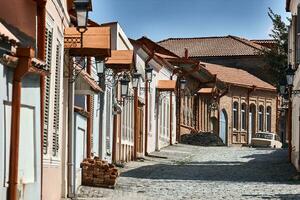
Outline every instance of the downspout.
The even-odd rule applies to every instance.
[[[86,97],[87,103],[87,112],[89,113],[87,119],[87,136],[86,153],[86,157],[89,158],[91,157],[91,145],[92,127],[92,100],[91,95],[87,95]],[[91,74],[91,65],[92,65],[91,61],[91,57],[88,57],[87,60],[87,72],[90,76]]]
[[[8,196],[7,200],[18,200],[18,179],[19,157],[19,151],[20,129],[20,119],[21,99],[21,95],[22,79],[28,72],[31,65],[31,60],[34,56],[34,50],[30,48],[17,48],[17,56],[19,57],[19,61],[17,67],[14,72],[13,81],[13,87],[11,111],[11,130],[10,149],[9,172],[9,177]]]
[[[116,161],[116,149],[117,143],[116,145],[117,141],[117,126],[118,128],[117,119],[117,113],[114,113],[113,120],[113,140],[112,155],[112,162],[115,163]],[[115,86],[113,89],[113,95],[114,93],[113,98],[116,99],[117,97],[117,92]]]
[[[68,142],[67,149],[67,154],[68,152],[67,161],[68,166],[67,175],[68,184],[67,191],[68,197],[70,198],[74,197],[75,193],[75,165],[74,161],[75,157],[74,148],[74,136],[73,138],[74,132],[74,128],[73,130],[74,122],[74,93],[75,85],[73,79],[73,65],[72,58],[69,58],[68,69],[69,78],[68,81],[68,129],[67,144]]]
[[[138,87],[134,88],[134,154],[133,156],[135,161],[137,158],[137,147],[138,143],[137,138],[139,133],[138,132],[138,119],[137,121],[138,117],[138,88],[136,88]]]
[[[38,34],[37,35],[37,47],[38,53],[37,51],[37,56],[41,61],[45,61],[46,38],[45,33],[46,35],[46,6],[47,0],[38,0],[37,3],[37,25],[38,23],[37,30]],[[40,133],[41,157],[41,170],[41,199],[43,199],[43,154],[44,134],[44,112],[45,92],[45,75],[41,75],[40,78],[40,127],[41,131]]]
[[[172,97],[172,91],[170,91],[170,110],[169,108],[170,112],[170,118],[169,116],[170,123],[169,121],[170,128],[169,126],[170,131],[169,136],[170,134],[170,140],[169,138],[170,142],[170,144],[171,146],[173,142],[172,141],[172,127],[173,123],[172,125],[173,117],[173,113],[172,108],[173,110],[172,106],[173,98],[172,100],[173,95]]]

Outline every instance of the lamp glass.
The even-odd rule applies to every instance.
[[[145,69],[146,75],[146,77],[149,82],[153,81],[152,80],[153,72],[153,68],[150,66],[149,66]]]
[[[127,79],[122,79],[121,81],[120,79],[121,87],[121,95],[123,98],[128,96],[129,82],[131,82]]]
[[[96,60],[96,66],[97,74],[103,74],[105,70],[105,66],[104,61],[98,58],[94,59]]]
[[[139,81],[141,74],[140,74],[136,72],[135,72],[132,77],[132,84],[133,88],[137,88],[139,83]]]
[[[293,85],[294,77],[294,73],[295,73],[293,69],[292,70],[292,65],[289,65],[286,71],[286,79],[288,86],[292,86]]]
[[[180,82],[180,89],[183,90],[186,88],[187,81],[185,79],[181,79]]]
[[[87,25],[88,18],[89,4],[89,0],[75,0],[74,3],[76,11],[77,23],[77,28],[80,29],[86,29]]]
[[[279,86],[280,94],[283,95],[285,94],[286,86],[285,85],[281,85]]]

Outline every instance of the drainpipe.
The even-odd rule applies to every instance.
[[[169,108],[170,112],[170,118],[169,116],[170,120],[170,124],[169,122],[170,128],[169,126],[170,132],[170,144],[171,146],[173,142],[172,141],[172,127],[173,123],[172,125],[173,117],[172,113],[173,114],[172,108],[173,110],[172,105],[172,100],[173,102],[172,97],[173,97],[172,94],[172,90],[170,93],[170,110]]]
[[[20,119],[21,99],[21,95],[22,79],[28,72],[31,65],[31,60],[34,56],[34,50],[31,48],[17,48],[17,56],[19,57],[19,61],[17,67],[14,72],[13,81],[12,106],[11,115],[12,113],[11,120],[11,130],[10,149],[9,172],[8,200],[18,200],[18,179],[19,157],[19,150],[20,128]]]
[[[289,87],[288,92],[289,92],[289,96],[288,111],[287,124],[288,140],[289,145],[288,148],[288,155],[289,161],[291,164],[292,160],[292,102],[291,95],[292,97],[291,91],[292,93],[292,89],[293,88]]]
[[[37,2],[37,25],[38,23],[37,30],[38,34],[37,35],[37,47],[38,53],[37,51],[37,56],[41,61],[45,61],[45,50],[46,46],[45,42],[46,40],[45,36],[46,32],[46,6],[47,0],[40,0],[38,1]],[[41,128],[40,137],[41,153],[40,157],[41,161],[40,160],[41,169],[40,167],[41,173],[41,199],[43,199],[43,154],[44,134],[44,117],[45,87],[45,75],[41,75],[40,78],[40,130]]]
[[[87,103],[87,110],[88,114],[87,121],[87,136],[86,153],[86,157],[89,158],[91,157],[91,144],[92,126],[92,100],[91,95],[87,95],[86,97]],[[91,61],[91,57],[88,57],[87,62],[87,72],[90,76],[91,74],[91,65],[92,65]]]
[[[67,155],[68,170],[67,177],[68,181],[68,185],[67,189],[68,197],[71,198],[75,196],[75,166],[74,162],[75,158],[74,147],[74,128],[73,130],[74,122],[74,93],[75,85],[73,79],[73,63],[71,58],[69,59],[68,68],[69,77],[68,84],[68,133],[67,140],[68,146],[67,144],[67,149],[68,157]]]
[[[138,87],[134,88],[134,160],[138,159],[137,158],[137,148],[138,142],[137,138],[139,133],[138,132],[138,120],[137,120],[139,116],[138,115],[138,88],[136,88]]]
[[[117,141],[117,126],[118,128],[117,119],[117,113],[114,113],[113,120],[113,139],[112,154],[112,162],[115,163],[116,161],[116,149],[117,143],[116,145]],[[115,87],[113,89],[113,98],[117,98],[117,91]]]

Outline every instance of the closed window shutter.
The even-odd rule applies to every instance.
[[[48,153],[48,133],[49,119],[49,115],[50,87],[50,76],[46,76],[45,81],[45,94],[44,113],[44,121],[43,140],[43,153],[46,154]],[[51,65],[52,51],[53,29],[46,28],[46,70],[50,70]]]
[[[60,85],[61,85],[60,80],[60,76],[61,56],[61,51],[62,47],[58,40],[58,42],[56,48],[56,59],[55,74],[55,78],[54,105],[53,124],[53,129],[52,148],[52,152],[53,156],[57,156],[58,155],[59,147],[59,128],[60,120],[59,122],[60,116]]]

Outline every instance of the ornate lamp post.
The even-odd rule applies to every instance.
[[[145,69],[146,80],[145,83],[145,114],[146,118],[145,119],[145,150],[145,155],[149,154],[148,153],[147,151],[148,141],[148,97],[149,83],[152,82],[153,73],[153,69],[149,64]]]
[[[141,75],[136,70],[132,75],[132,84],[134,91],[134,154],[133,156],[135,161],[137,158],[137,148],[138,142],[137,138],[139,133],[138,132],[138,119],[137,121],[138,115],[138,88],[139,82]]]

